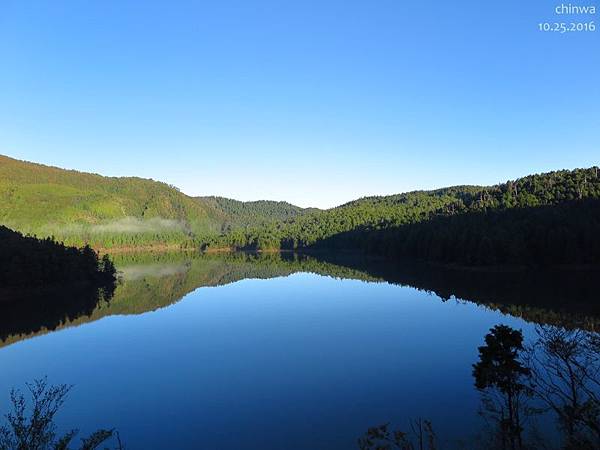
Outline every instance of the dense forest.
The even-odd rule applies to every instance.
[[[51,238],[39,239],[34,237],[26,236],[0,225],[0,287],[27,287],[55,285],[71,282],[86,283],[114,283],[116,270],[110,258],[106,254],[100,259],[98,255],[91,247],[87,246],[80,248],[70,247],[55,241]]]
[[[40,236],[54,236],[66,244],[96,248],[163,246],[194,249],[269,250],[354,250],[396,258],[412,258],[465,265],[495,265],[598,264],[600,176],[598,167],[558,171],[528,176],[493,186],[458,186],[429,191],[417,191],[388,196],[365,197],[328,210],[298,207],[285,202],[264,201],[244,202],[218,197],[188,197],[176,188],[160,182],[138,178],[113,178],[44,166],[0,156],[0,223],[19,231]]]
[[[378,230],[346,232],[318,242],[314,247],[331,249],[356,248],[368,253],[395,258],[407,258],[472,266],[507,265],[551,265],[562,264],[577,265],[600,264],[600,199],[587,199],[567,202],[550,206],[486,210],[457,215],[435,216],[431,220]]]
[[[236,200],[220,197],[211,196],[209,197],[197,197],[198,201],[210,205],[213,209],[222,211],[225,218],[221,226],[221,233],[228,233],[237,229],[244,229],[250,227],[264,226],[275,222],[288,220],[312,212],[318,212],[319,210],[315,208],[302,208],[283,201],[264,201],[266,200],[244,202]]]
[[[420,191],[391,196],[363,198],[330,210],[314,212],[268,226],[236,230],[220,236],[205,246],[228,246],[239,249],[264,249],[275,248],[301,250],[352,249],[385,256],[417,258],[432,261],[470,265],[521,264],[597,264],[600,260],[600,174],[598,168],[571,170],[529,176],[490,187],[461,186],[429,191]]]

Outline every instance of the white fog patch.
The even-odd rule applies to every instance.
[[[119,271],[122,277],[127,281],[132,281],[148,277],[151,278],[159,278],[181,274],[186,272],[189,270],[189,266],[182,264],[165,265],[161,264],[149,264],[147,265],[134,265],[122,267]]]
[[[185,225],[182,221],[159,218],[152,218],[143,220],[133,217],[125,217],[125,218],[114,221],[105,224],[91,225],[88,230],[93,233],[141,233],[167,231],[185,231]]]
[[[66,236],[109,233],[120,234],[136,234],[147,233],[170,232],[187,232],[188,228],[185,222],[178,220],[166,219],[157,217],[146,219],[141,219],[133,217],[125,217],[120,219],[98,224],[69,224],[65,225],[51,224],[47,225],[44,229],[39,231],[38,234],[49,235]]]

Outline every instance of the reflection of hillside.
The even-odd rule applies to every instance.
[[[263,254],[233,254],[201,255],[177,253],[120,256],[116,262],[122,273],[122,281],[108,302],[94,293],[70,292],[0,303],[0,347],[53,330],[95,321],[107,316],[141,314],[171,305],[199,287],[224,285],[248,278],[265,279],[289,275],[298,272],[309,272],[332,277],[370,281],[385,281],[432,292],[444,299],[454,297],[473,302],[529,321],[579,327],[596,330],[600,328],[600,304],[594,302],[598,297],[589,272],[493,272],[454,270],[413,264],[401,265],[347,257],[319,255],[320,258],[283,253]]]
[[[289,275],[298,272],[309,272],[342,278],[361,279],[375,282],[374,278],[353,269],[324,262],[311,258],[292,256],[287,259],[276,253],[262,255],[248,254],[199,255],[178,261],[171,260],[164,264],[154,261],[148,264],[127,265],[127,261],[121,261],[123,280],[104,315],[111,314],[137,314],[157,309],[172,304],[199,287],[224,285],[245,279],[265,279]]]
[[[0,306],[0,347],[38,334],[42,334],[78,320],[82,317],[90,317],[98,307],[112,297],[115,287],[113,283],[101,289],[84,284],[82,285],[71,285],[59,291],[57,287],[32,291],[4,291]]]
[[[52,297],[38,296],[27,300],[27,307],[22,300],[0,304],[1,309],[8,311],[0,322],[0,347],[31,337],[51,331],[95,321],[107,316],[118,315],[141,314],[171,305],[199,287],[224,285],[248,278],[263,279],[285,276],[298,272],[308,272],[337,277],[375,281],[374,278],[353,269],[319,261],[315,259],[290,255],[270,254],[258,255],[252,254],[195,255],[181,254],[158,254],[121,256],[116,261],[122,276],[122,280],[110,301],[105,301],[97,296],[75,292],[53,293]],[[47,321],[44,316],[51,305],[56,309],[65,308],[68,312],[57,314],[58,319]],[[74,311],[71,307],[75,298],[81,302]],[[39,311],[34,317],[29,317],[32,311]],[[23,322],[22,317],[29,318]]]
[[[298,272],[310,272],[328,276],[375,281],[375,278],[353,269],[320,261],[314,258],[299,257],[291,255],[287,258],[277,253],[260,255],[252,254],[200,255],[179,263],[172,262],[161,266],[155,263],[146,266],[147,274],[143,276],[138,265],[133,272],[137,278],[131,279],[125,278],[123,284],[118,289],[111,303],[110,314],[137,314],[166,306],[175,302],[187,294],[200,287],[224,285],[245,279],[264,279],[285,276]],[[172,273],[159,277],[155,276],[159,267],[162,273]],[[125,275],[132,272],[124,266]]]
[[[365,258],[359,258],[327,254],[322,254],[321,258],[338,265],[347,266],[388,282],[431,292],[443,299],[455,298],[475,303],[531,322],[557,325],[572,328],[582,328],[590,330],[600,330],[600,294],[594,281],[600,279],[600,270],[575,270],[501,271],[469,270],[415,263],[392,263]]]

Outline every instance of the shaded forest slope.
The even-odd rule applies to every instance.
[[[50,238],[40,239],[25,236],[0,225],[0,288],[27,287],[55,285],[72,282],[81,283],[109,283],[115,281],[115,268],[107,255],[100,260],[97,253],[88,246],[81,248],[70,247],[54,241]]]
[[[516,264],[597,264],[599,259],[600,219],[599,215],[600,187],[600,174],[597,166],[589,169],[568,170],[529,176],[490,187],[460,186],[430,191],[419,191],[390,196],[363,198],[329,210],[309,213],[268,226],[230,232],[207,244],[242,249],[262,249],[275,248],[301,250],[357,250],[383,256],[418,258],[424,260],[471,265]]]

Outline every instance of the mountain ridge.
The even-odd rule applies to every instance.
[[[303,208],[284,201],[263,200],[244,202],[217,196],[190,197],[168,183],[137,177],[110,177],[23,161],[0,155],[0,224],[27,234],[50,236],[73,245],[89,244],[96,248],[136,247],[147,248],[156,245],[165,245],[207,249],[212,248],[249,249],[253,250],[304,249],[337,240],[336,246],[343,242],[363,241],[359,247],[368,247],[368,239],[376,239],[379,247],[382,241],[371,232],[426,222],[438,216],[468,215],[467,223],[473,212],[502,211],[514,208],[533,208],[589,198],[600,199],[600,179],[598,167],[584,169],[562,170],[530,175],[490,186],[462,185],[379,196],[366,196],[329,209]],[[384,239],[391,239],[389,232]]]

